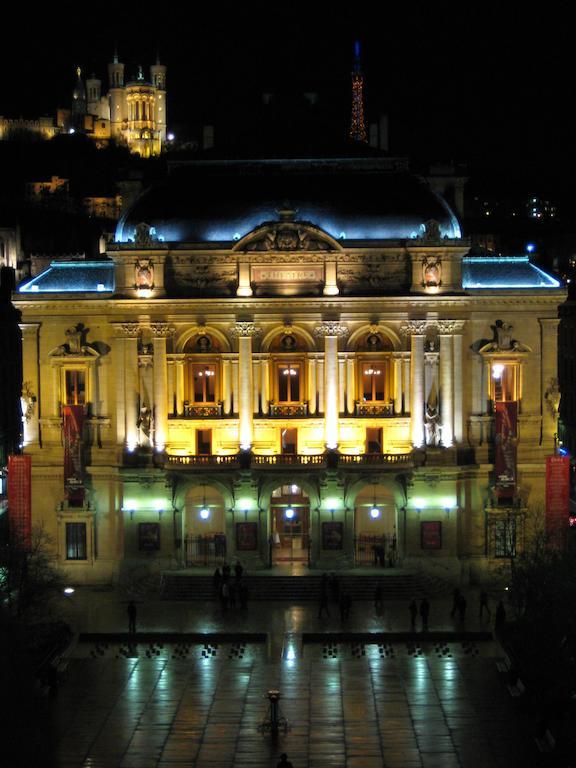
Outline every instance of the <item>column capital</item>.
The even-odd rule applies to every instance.
[[[139,334],[140,330],[140,323],[113,323],[114,333],[117,338],[137,338]]]
[[[173,334],[175,330],[173,326],[168,323],[162,322],[152,322],[150,326],[152,334],[155,338],[167,338]]]
[[[235,323],[230,329],[231,335],[236,338],[257,337],[262,333],[262,329],[253,322],[240,321]]]
[[[19,327],[23,338],[34,338],[37,336],[41,323],[19,323]]]
[[[462,320],[439,320],[435,322],[435,324],[438,330],[438,333],[442,335],[451,335],[460,333],[463,331],[466,321]]]
[[[401,324],[400,329],[400,333],[406,336],[414,336],[418,335],[423,336],[426,334],[427,329],[430,324],[428,320],[410,320]]]
[[[347,326],[337,321],[325,321],[314,328],[314,335],[317,337],[329,337],[344,338],[349,334],[349,330]]]

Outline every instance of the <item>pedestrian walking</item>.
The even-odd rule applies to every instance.
[[[483,588],[480,593],[479,604],[479,618],[482,619],[483,617],[484,610],[486,610],[489,620],[491,620],[491,611],[488,600],[488,594]]]
[[[237,584],[231,581],[228,586],[229,592],[229,601],[231,609],[236,607],[236,603],[238,592],[238,588]]]
[[[331,597],[332,601],[337,604],[339,603],[340,595],[340,584],[338,578],[335,573],[332,573],[329,578],[329,585]]]
[[[452,607],[450,615],[452,617],[454,617],[458,610],[459,602],[461,593],[458,587],[455,587],[453,591],[453,598]]]
[[[237,560],[234,567],[236,581],[238,584],[242,580],[243,572],[244,574],[244,569],[240,561],[238,560]]]
[[[427,633],[428,629],[429,618],[430,606],[429,601],[424,597],[421,601],[419,610],[422,623],[422,631]]]
[[[133,601],[131,600],[128,605],[127,609],[128,621],[128,630],[130,635],[134,635],[136,632],[136,628],[137,610],[135,605]]]
[[[461,594],[459,598],[458,607],[458,614],[460,622],[464,623],[465,619],[467,603],[465,597]]]
[[[227,583],[230,579],[231,572],[231,568],[229,564],[225,562],[222,569],[222,580]]]
[[[277,768],[293,768],[293,764],[289,761],[286,753],[282,753],[280,756],[280,760],[277,764]]]
[[[374,603],[375,609],[377,613],[381,612],[383,605],[383,592],[381,584],[377,584],[375,589],[374,598]]]
[[[349,592],[344,593],[344,620],[348,620],[350,617],[352,602],[352,598]]]
[[[222,608],[225,613],[228,607],[229,600],[230,594],[230,589],[229,585],[227,581],[223,581],[220,590],[220,596]]]
[[[418,612],[417,604],[415,599],[412,599],[409,605],[409,611],[411,619],[411,627],[414,631],[416,627],[416,619]]]
[[[328,602],[328,595],[327,591],[321,589],[320,596],[319,605],[319,609],[318,618],[322,618],[322,615],[325,611],[329,618],[330,614]]]
[[[498,629],[502,628],[506,621],[506,613],[504,605],[502,600],[499,600],[496,610],[495,617],[495,628]]]
[[[213,584],[215,595],[219,595],[221,585],[222,581],[222,575],[221,571],[218,566],[213,573]]]
[[[240,609],[247,609],[248,602],[248,598],[249,594],[247,585],[245,581],[241,581],[239,588],[239,593]]]

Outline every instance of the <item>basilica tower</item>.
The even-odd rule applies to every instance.
[[[126,111],[126,101],[124,85],[124,64],[119,62],[117,50],[115,51],[113,61],[108,66],[111,133],[112,138],[119,140],[123,140],[123,123],[127,116]]]
[[[159,55],[157,55],[156,63],[150,67],[151,83],[156,89],[156,107],[155,111],[156,117],[157,129],[159,132],[162,146],[166,140],[167,115],[166,96],[166,66],[160,63]]]

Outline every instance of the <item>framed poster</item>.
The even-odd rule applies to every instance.
[[[322,550],[339,550],[343,549],[343,522],[335,522],[322,522]]]
[[[439,521],[428,521],[424,522],[421,522],[421,548],[425,550],[438,550],[442,548],[442,523]]]
[[[160,549],[160,527],[159,523],[139,523],[138,534],[139,532],[139,551],[156,551]]]
[[[257,539],[258,525],[254,522],[244,522],[242,523],[236,523],[236,549],[239,551],[253,551],[257,549]]]

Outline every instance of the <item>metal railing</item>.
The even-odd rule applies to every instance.
[[[207,468],[226,467],[234,467],[238,465],[238,454],[220,455],[189,455],[168,455],[167,462],[169,466],[183,466]]]
[[[276,466],[299,466],[303,467],[314,466],[320,466],[324,465],[326,460],[324,454],[285,454],[263,455],[256,454],[252,456],[252,462],[256,467],[269,466],[273,467]]]
[[[186,568],[195,565],[214,565],[221,564],[225,561],[227,549],[226,538],[225,534],[214,534],[210,535],[185,536],[184,541],[184,556]]]
[[[379,536],[360,534],[354,537],[355,563],[359,565],[387,566],[391,567],[396,564],[397,556],[397,544],[395,535],[383,535]]]
[[[391,465],[406,464],[412,461],[412,453],[396,454],[334,454],[329,457],[324,454],[248,454],[244,457],[240,454],[216,455],[167,455],[166,462],[169,467],[179,467],[207,469],[228,468],[247,468],[325,467],[330,459],[330,466],[355,467],[383,467]]]
[[[364,454],[340,454],[338,458],[338,463],[342,465],[383,466],[389,464],[399,464],[411,462],[412,457],[411,453],[398,454],[380,453],[366,453]]]

